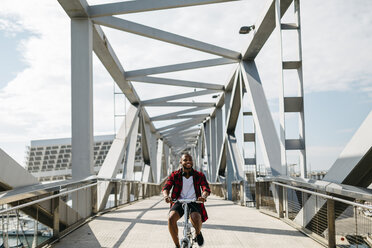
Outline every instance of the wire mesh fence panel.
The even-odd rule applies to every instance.
[[[342,203],[338,202],[335,206],[336,224],[336,244],[340,247],[372,247],[372,241],[371,237],[372,227],[372,219],[369,215],[369,211],[360,207],[352,206]]]
[[[270,186],[270,182],[260,182],[259,185],[260,195],[261,193],[260,202],[260,209],[266,210],[275,213],[277,213],[274,200],[273,193]]]
[[[316,198],[315,199],[315,204],[313,204],[313,206],[307,208],[310,213],[311,214],[307,214],[308,218],[310,219],[309,223],[306,226],[306,228],[316,234],[324,238],[328,238],[327,230],[328,226],[327,207],[327,202],[325,198],[318,196],[314,196],[314,195],[310,197]]]
[[[30,217],[25,214],[21,211],[17,210],[11,211],[6,213],[1,216],[0,233],[0,247],[36,247],[43,243],[52,237],[53,233],[52,229],[45,225],[39,221],[39,209],[35,207],[35,218]]]
[[[287,189],[287,193],[288,211],[287,210],[288,215],[288,219],[293,220],[295,219],[298,214],[301,210],[303,206],[303,197],[304,197],[302,192],[292,189]]]

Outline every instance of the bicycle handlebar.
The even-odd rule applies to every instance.
[[[172,200],[173,203],[179,202],[182,203],[189,203],[193,202],[198,203],[205,203],[201,201],[197,201],[196,199],[179,199],[177,200]]]

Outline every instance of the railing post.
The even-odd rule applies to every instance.
[[[91,187],[91,199],[92,211],[92,215],[96,214],[98,211],[98,201],[97,190],[98,184],[96,185]]]
[[[328,247],[333,248],[337,247],[336,246],[335,233],[335,204],[334,200],[328,199],[327,202],[327,214],[328,232]]]
[[[279,210],[278,216],[279,218],[283,218],[284,217],[283,212],[283,187],[279,186],[278,185],[278,190]]]
[[[285,213],[285,217],[288,218],[289,218],[288,202],[288,190],[287,188],[283,188],[284,199]]]
[[[139,184],[140,183],[136,182],[133,184],[135,185],[134,190],[135,188],[135,193],[134,191],[135,196],[134,196],[136,201],[137,200],[139,199]]]
[[[144,182],[142,185],[142,198],[145,199],[146,197],[145,193],[146,191],[145,192],[146,185]]]
[[[117,183],[119,183],[115,181],[113,182],[114,184],[114,206],[117,207],[118,205],[118,201],[117,197],[118,191]]]
[[[59,235],[60,229],[59,230],[60,221],[59,223],[60,218],[59,209],[59,197],[56,197],[52,199],[52,204],[53,222],[53,237],[57,239],[58,237],[59,239]],[[57,194],[60,192],[58,191],[57,191],[53,194]]]
[[[130,197],[131,189],[130,190],[131,186],[131,184],[129,181],[127,184],[127,203],[131,202],[130,201]]]
[[[240,184],[240,200],[241,206],[242,206],[246,205],[244,203],[244,181],[241,181]]]
[[[255,193],[256,209],[259,209],[260,205],[260,183],[258,182],[256,182]]]

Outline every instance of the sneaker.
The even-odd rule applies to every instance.
[[[200,232],[196,237],[197,242],[199,246],[203,246],[204,242],[204,239],[202,233]]]

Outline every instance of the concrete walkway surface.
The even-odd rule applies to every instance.
[[[53,246],[57,248],[74,247],[78,248],[109,247],[125,247],[132,248],[143,247],[170,248],[175,247],[168,232],[167,221],[167,216],[169,209],[169,205],[164,202],[160,196],[156,196],[135,203],[104,214],[94,219],[65,237],[58,243]],[[212,196],[210,196],[206,205],[209,218],[203,225],[202,231],[205,241],[204,248],[215,247],[221,248],[244,247],[272,247],[279,248],[324,247],[278,219],[266,215],[261,213],[255,209],[240,206],[228,201]],[[182,226],[179,229],[179,235],[182,236]]]

